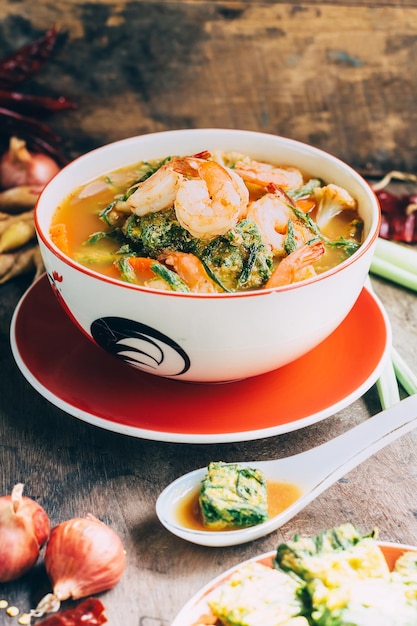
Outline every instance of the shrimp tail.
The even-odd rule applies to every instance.
[[[206,150],[202,151],[193,155],[192,156],[191,158],[203,160],[207,160],[211,158],[211,156],[212,156],[210,152]]]
[[[292,198],[287,194],[283,188],[275,183],[271,182],[266,186],[266,192],[274,194],[289,205],[294,206],[294,202]]]
[[[211,153],[205,150],[195,154],[191,156],[181,157],[175,157],[171,162],[172,169],[176,172],[183,175],[191,178],[198,177],[198,171],[201,164],[206,161],[211,157]]]
[[[286,257],[282,259],[266,283],[264,288],[271,288],[290,284],[299,280],[305,278],[305,272],[309,267],[311,270],[310,277],[315,275],[314,268],[310,267],[325,253],[325,248],[321,240],[316,240],[313,242],[308,242],[302,245]]]
[[[191,291],[201,293],[215,293],[217,290],[215,285],[207,274],[203,265],[199,258],[190,253],[174,252],[168,255],[165,259],[165,263],[173,268],[175,272],[177,272],[181,279],[187,284]]]

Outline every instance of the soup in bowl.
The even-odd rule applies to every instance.
[[[195,382],[226,382],[262,374],[280,367],[306,354],[331,334],[351,311],[365,283],[379,229],[380,213],[376,197],[364,179],[340,160],[318,149],[290,139],[257,132],[219,129],[169,131],[129,138],[92,151],[66,166],[42,191],[35,212],[37,234],[44,263],[52,287],[65,310],[82,331],[99,346],[134,367],[154,375]]]

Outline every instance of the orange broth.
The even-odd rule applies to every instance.
[[[88,263],[88,247],[84,244],[93,233],[108,230],[99,216],[100,212],[113,201],[115,193],[119,190],[113,186],[109,185],[98,192],[87,196],[82,196],[83,188],[77,189],[58,206],[52,218],[51,229],[55,226],[61,224],[65,225],[67,240],[68,256],[98,272],[118,279],[121,275],[114,266],[113,262],[93,263]],[[107,252],[111,255],[116,253],[119,247],[117,243],[109,239],[103,239],[97,244],[102,252]]]
[[[272,518],[287,508],[302,495],[301,489],[295,484],[267,481],[268,511],[268,518]],[[198,499],[199,497],[199,489],[188,494],[186,497],[182,498],[176,510],[176,518],[181,525],[192,530],[208,530],[202,520]],[[242,527],[230,527],[222,530],[234,530]],[[214,528],[212,532],[217,532]]]

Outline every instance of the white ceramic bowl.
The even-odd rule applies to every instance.
[[[367,182],[351,168],[336,158],[314,147],[289,139],[257,132],[219,129],[169,131],[130,138],[97,149],[77,159],[63,169],[46,187],[40,196],[35,212],[36,226],[41,253],[49,279],[62,304],[76,324],[94,341],[120,358],[149,373],[182,381],[219,382],[236,380],[272,371],[302,356],[328,337],[345,318],[355,303],[363,287],[370,265],[379,230],[380,212],[376,198]],[[364,221],[364,242],[357,252],[337,267],[308,281],[274,289],[242,293],[196,294],[157,291],[108,278],[82,266],[65,255],[51,241],[49,231],[52,215],[61,201],[76,188],[102,174],[139,161],[218,149],[246,153],[256,159],[297,166],[307,174],[344,187],[357,199],[361,217]]]

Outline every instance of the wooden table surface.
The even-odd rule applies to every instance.
[[[66,93],[78,101],[78,111],[54,115],[47,121],[63,137],[63,146],[70,158],[103,143],[133,134],[181,127],[222,126],[279,133],[324,147],[362,171],[384,172],[393,169],[417,170],[415,123],[416,86],[408,61],[415,53],[417,26],[417,2],[335,3],[307,2],[297,7],[283,2],[106,2],[84,3],[79,0],[55,3],[38,0],[34,16],[32,0],[4,0],[0,7],[0,49],[6,52],[59,21],[70,34],[52,64],[28,86],[40,93]],[[96,427],[67,414],[43,398],[23,377],[12,357],[9,341],[10,322],[16,305],[30,284],[31,276],[20,277],[0,287],[0,494],[8,494],[15,483],[25,482],[25,493],[46,508],[53,524],[90,512],[107,523],[121,536],[127,552],[127,571],[117,587],[101,595],[111,626],[167,626],[190,596],[221,571],[247,558],[268,551],[296,533],[312,534],[349,520],[365,531],[378,526],[381,540],[417,544],[417,432],[410,433],[383,450],[344,477],[279,530],[250,544],[225,549],[198,547],[170,535],[157,521],[154,504],[160,491],[177,476],[215,460],[236,461],[276,458],[301,451],[338,435],[381,409],[375,385],[348,407],[318,423],[287,434],[248,442],[209,444],[159,442],[122,435]],[[373,286],[388,312],[393,331],[393,344],[411,367],[417,372],[417,316],[416,293],[373,277]],[[0,585],[0,597],[26,611],[50,588],[41,563],[19,582]],[[18,624],[0,611],[0,624]],[[396,24],[397,39],[392,32],[391,23]]]

